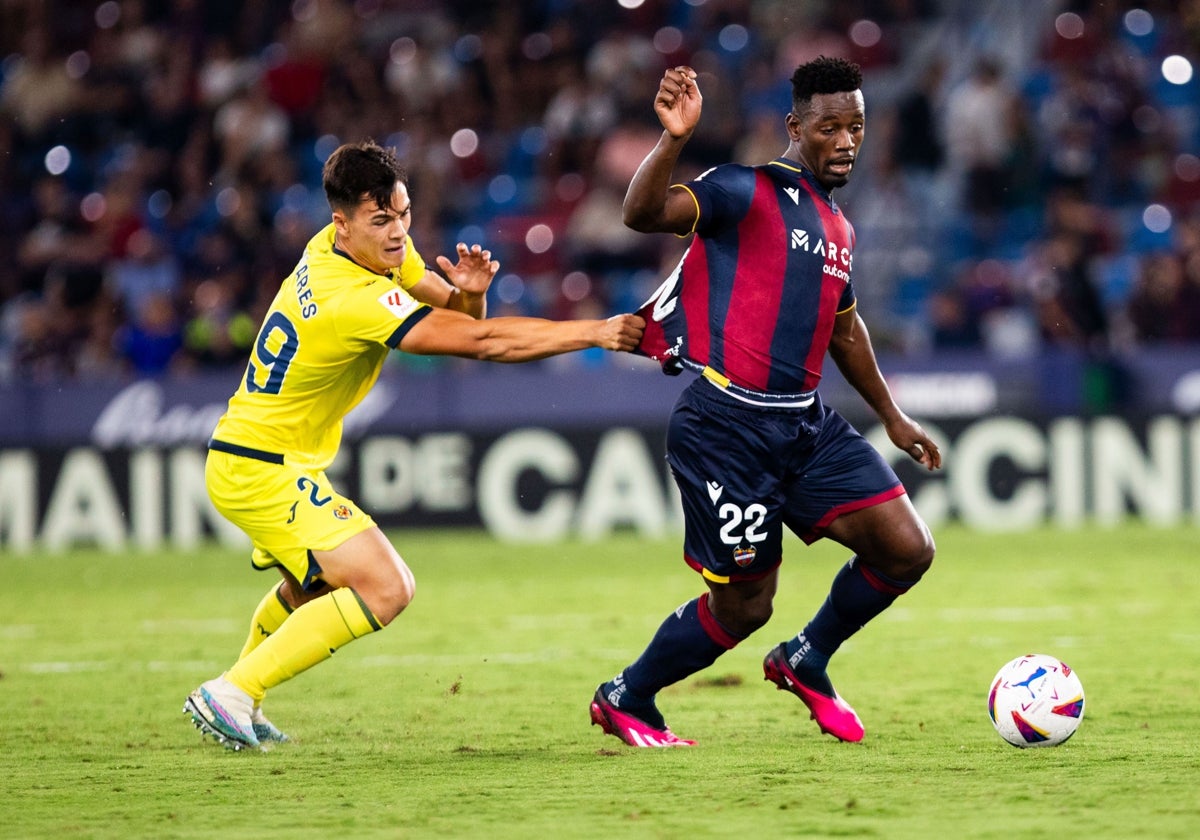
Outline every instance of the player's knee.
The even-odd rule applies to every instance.
[[[886,550],[879,552],[877,556],[865,556],[860,553],[860,557],[867,565],[877,569],[889,577],[902,581],[917,581],[928,571],[932,564],[936,549],[933,539],[927,528],[921,523],[916,523],[913,527],[903,532],[894,532],[887,541]]]
[[[746,637],[767,624],[773,613],[773,603],[765,598],[724,604],[714,610],[714,616],[725,629],[739,637]]]
[[[377,620],[385,626],[393,620],[409,605],[415,594],[415,580],[411,571],[402,561],[398,561],[395,566],[384,573],[377,573],[356,587],[359,595]]]
[[[751,603],[748,607],[745,616],[746,629],[741,635],[746,636],[766,625],[773,614],[773,604],[770,600]]]
[[[920,549],[919,564],[923,567],[923,571],[929,569],[936,554],[936,545],[934,540],[927,527],[922,526],[921,530],[924,536]]]
[[[301,606],[326,594],[333,589],[328,584],[322,583],[306,591],[294,578],[288,575],[284,579],[278,591],[281,598],[293,611]]]
[[[931,567],[936,551],[936,545],[927,527],[921,525],[916,531],[908,543],[906,550],[901,556],[894,572],[896,577],[902,580],[919,580]]]
[[[396,573],[385,585],[381,594],[384,604],[384,614],[377,616],[384,625],[388,624],[410,604],[415,594],[415,579],[407,566],[402,563]]]

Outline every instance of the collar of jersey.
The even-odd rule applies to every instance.
[[[773,167],[772,171],[793,177],[797,182],[801,180],[807,181],[814,189],[818,195],[822,197],[832,206],[834,202],[832,196],[832,192],[823,187],[810,170],[786,158],[777,158],[769,163],[768,167]]]
[[[331,252],[334,254],[344,258],[365,271],[370,273],[375,276],[379,276],[395,280],[394,275],[392,270],[382,274],[374,271],[359,263],[348,254],[335,246],[331,246]]]

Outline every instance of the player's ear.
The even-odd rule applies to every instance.
[[[801,118],[793,111],[789,111],[785,118],[785,126],[787,130],[789,138],[793,140],[798,140],[801,138],[802,128]]]
[[[332,220],[335,227],[335,231],[339,234],[344,235],[348,232],[349,225],[349,221],[344,212],[340,210],[334,210],[332,213]]]

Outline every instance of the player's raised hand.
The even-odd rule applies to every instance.
[[[461,291],[468,294],[485,294],[499,268],[499,262],[491,259],[491,252],[476,244],[469,247],[464,243],[459,242],[457,246],[458,263],[453,265],[445,255],[436,258],[438,264],[451,282]]]
[[[697,84],[697,74],[692,68],[685,66],[678,66],[665,71],[654,102],[654,108],[665,130],[677,139],[690,135],[698,122],[701,113],[702,97]]]
[[[604,349],[614,351],[631,351],[637,347],[645,328],[645,320],[640,316],[633,314],[621,314],[609,318],[602,323],[600,339],[596,345]]]

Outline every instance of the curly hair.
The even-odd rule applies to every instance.
[[[322,179],[327,201],[333,210],[349,212],[364,198],[372,199],[380,209],[389,208],[396,182],[407,183],[407,174],[397,157],[394,149],[381,147],[371,140],[342,145],[331,154],[323,168]]]
[[[809,103],[814,95],[856,91],[861,87],[863,79],[860,66],[845,59],[822,56],[797,67],[791,78],[793,109],[799,115]]]

